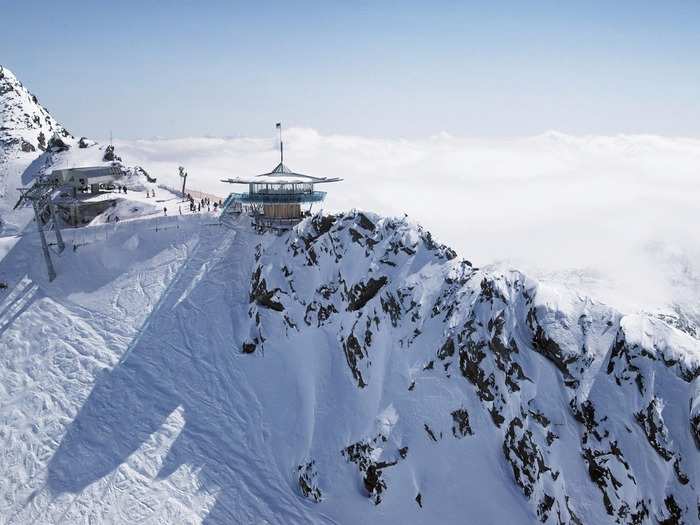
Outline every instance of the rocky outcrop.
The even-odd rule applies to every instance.
[[[115,150],[114,146],[110,144],[105,148],[105,152],[103,156],[103,161],[108,162],[112,162],[117,161],[121,162],[121,157],[120,157],[115,154]]]
[[[679,430],[669,428],[661,412],[670,391],[658,377],[681,384],[672,392],[683,392],[698,375],[698,361],[675,348],[677,338],[700,349],[700,342],[660,320],[644,316],[626,316],[584,298],[553,295],[519,272],[492,273],[477,269],[407,220],[382,218],[366,213],[353,213],[309,218],[277,242],[262,241],[251,281],[251,317],[261,341],[297,326],[291,333],[322,334],[334,342],[344,364],[345,380],[366,395],[396,383],[393,367],[406,361],[411,365],[400,369],[403,395],[420,403],[423,388],[455,392],[457,406],[414,419],[409,434],[420,433],[423,445],[438,454],[445,442],[464,447],[481,439],[497,440],[511,479],[528,502],[535,519],[545,523],[586,523],[589,503],[579,504],[579,490],[599,506],[595,519],[624,524],[643,524],[657,516],[688,518],[696,482],[688,453],[678,445]],[[342,455],[360,471],[362,491],[378,505],[389,491],[388,473],[400,462],[412,460],[381,433],[343,448]],[[672,496],[677,504],[671,511],[663,498],[659,500],[646,466],[631,453],[642,442],[648,444],[653,474],[670,480],[664,498]],[[699,435],[700,409],[691,407],[689,422],[692,434]],[[415,501],[424,512],[429,505],[425,490],[415,491],[422,496]],[[585,477],[576,479],[575,463]],[[649,340],[648,333],[658,334],[658,340]]]
[[[323,500],[322,493],[317,484],[317,479],[318,475],[315,469],[315,463],[313,460],[305,464],[297,466],[299,490],[303,496],[317,503]]]
[[[53,118],[50,114],[16,77],[11,71],[0,66],[0,143],[5,151],[0,151],[0,163],[3,159],[3,155],[11,154],[13,150],[19,153],[31,154],[47,149],[47,138],[56,136],[59,141],[71,137],[70,133]]]
[[[389,460],[378,460],[376,452],[379,450],[378,446],[387,442],[387,437],[381,434],[370,440],[357,442],[350,445],[340,452],[345,457],[347,461],[356,465],[362,477],[363,487],[367,496],[377,505],[381,503],[383,494],[387,487],[387,483],[383,476],[384,470],[394,466],[400,461],[406,458],[408,449],[397,450],[396,457]]]

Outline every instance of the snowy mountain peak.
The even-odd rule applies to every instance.
[[[7,155],[13,149],[18,152],[29,153],[45,150],[50,139],[56,134],[62,137],[71,137],[70,133],[59,123],[52,116],[39,102],[36,96],[29,92],[26,88],[9,69],[0,66],[0,145]]]

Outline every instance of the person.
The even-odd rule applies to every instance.
[[[163,209],[164,211],[164,215],[167,216],[167,207],[164,207]]]
[[[146,190],[146,198],[150,198],[150,194],[148,190]]]
[[[210,212],[211,210],[209,204],[207,204],[207,211]]]
[[[183,215],[182,214],[181,206],[178,206],[179,215]]]
[[[123,188],[124,194],[127,194],[127,188],[125,185]]]
[[[198,204],[197,211],[200,212],[201,212],[201,204],[202,203]]]
[[[152,192],[152,196],[155,197],[155,189],[153,189]]]
[[[115,216],[115,222],[118,223],[120,219],[119,220],[119,216]]]

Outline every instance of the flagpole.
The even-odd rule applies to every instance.
[[[279,130],[280,146],[280,160],[282,164],[283,162],[283,149],[282,132],[282,128],[281,123],[278,123],[277,126]]]

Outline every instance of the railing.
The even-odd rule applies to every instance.
[[[207,198],[213,203],[216,202],[223,201],[224,197],[214,194],[194,189],[192,189],[185,187],[185,194],[191,195],[195,202]],[[167,185],[161,184],[159,187],[167,190],[177,195],[183,196],[182,195],[181,189],[177,189]]]
[[[326,192],[316,191],[308,193],[278,194],[266,193],[268,194],[258,193],[232,193],[227,200],[231,199],[231,202],[238,202],[247,204],[258,203],[306,203],[319,202],[325,200]]]

